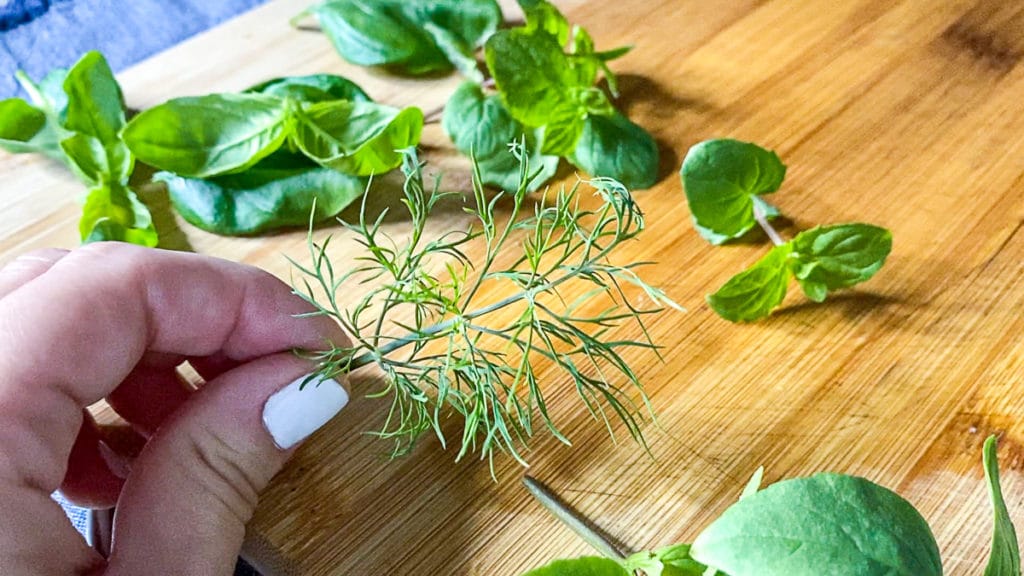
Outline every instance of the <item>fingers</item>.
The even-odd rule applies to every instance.
[[[57,249],[43,249],[30,252],[18,257],[0,269],[0,299],[49,270],[52,265],[68,254],[69,250]]]
[[[209,382],[163,424],[136,461],[118,504],[113,550],[108,575],[153,573],[154,567],[171,566],[180,574],[230,574],[244,537],[245,525],[254,511],[257,496],[291,454],[277,444],[292,446],[344,406],[348,396],[339,384],[330,380],[297,393],[301,396],[296,402],[289,389],[274,395],[293,381],[301,381],[312,366],[290,354],[276,354],[238,367]]]
[[[112,461],[118,457],[104,444],[94,421],[89,415],[85,413],[82,425],[71,451],[68,462],[68,469],[60,489],[65,498],[77,505],[96,509],[112,507],[116,503],[128,470],[122,466],[115,472],[112,468],[121,463]]]
[[[94,244],[65,255],[40,274],[26,272],[18,278],[30,282],[32,290],[15,288],[0,298],[0,519],[0,549],[5,550],[2,572],[8,571],[7,558],[22,559],[25,573],[37,573],[36,566],[62,565],[65,573],[84,573],[97,559],[82,543],[48,495],[62,483],[76,438],[83,427],[82,408],[112,393],[149,350],[184,357],[218,356],[237,363],[296,348],[322,348],[329,340],[342,343],[345,336],[328,319],[297,319],[293,315],[310,311],[307,305],[290,293],[290,289],[271,275],[250,267],[195,255],[150,250],[128,245]],[[227,409],[221,404],[221,427],[242,426],[248,435],[240,438],[204,432],[203,428],[185,427],[161,454],[192,448],[191,457],[179,456],[178,477],[205,482],[214,487],[249,478],[228,467],[206,466],[208,479],[190,476],[181,463],[202,459],[225,462],[257,452],[268,466],[252,473],[254,487],[280,463],[263,450],[249,451],[255,430],[262,431],[262,446],[273,445],[272,437],[262,428],[239,423],[254,416]],[[263,372],[246,381],[254,390],[236,392],[243,396],[286,383]],[[215,421],[218,415],[204,410],[202,421]],[[266,399],[247,397],[247,408]],[[82,453],[97,461],[87,442]],[[207,385],[201,394],[218,398]],[[39,534],[47,534],[46,542],[39,543]],[[167,421],[177,421],[180,410]],[[269,378],[257,383],[256,376]]]

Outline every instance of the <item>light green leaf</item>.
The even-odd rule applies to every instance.
[[[580,557],[582,558],[555,561],[544,567],[529,571],[521,576],[631,576],[630,572],[617,562],[608,558],[596,557]]]
[[[792,248],[788,243],[774,248],[751,267],[733,277],[716,292],[708,296],[707,300],[713,310],[722,317],[733,322],[750,322],[767,316],[784,300],[790,276],[788,261]]]
[[[121,241],[150,247],[157,246],[158,238],[149,211],[138,199],[134,192],[127,187],[116,183],[93,188],[87,196],[79,226],[82,242],[87,243],[99,241]]]
[[[548,122],[543,128],[543,153],[556,156],[569,156],[575,149],[584,130],[587,117],[586,113],[576,103],[569,101],[550,111],[551,115]]]
[[[691,548],[693,559],[734,576],[818,576],[825,574],[840,576],[937,576],[943,574],[938,548],[928,525],[910,503],[891,491],[861,478],[831,474],[821,474],[810,477],[782,481],[737,502],[698,536]]]
[[[546,0],[517,0],[523,11],[526,21],[525,31],[531,33],[542,32],[553,37],[559,46],[566,46],[569,38],[570,26],[564,15],[552,4]]]
[[[1008,512],[1001,490],[997,454],[997,441],[995,436],[989,436],[984,443],[983,452],[983,463],[991,502],[993,507],[994,519],[993,533],[990,557],[983,576],[1020,576],[1021,572],[1020,552],[1015,529]]]
[[[244,170],[281,147],[290,130],[285,99],[259,94],[216,94],[208,96],[177,98],[142,112],[125,127],[122,136],[128,146],[138,159],[155,167],[188,177],[206,177]]]
[[[853,223],[814,228],[800,233],[792,240],[793,250],[791,264],[794,274],[809,299],[819,302],[824,300],[828,292],[852,286],[869,279],[882,267],[893,246],[891,232],[883,228],[867,224]]]
[[[125,123],[124,102],[120,87],[104,57],[99,52],[93,51],[83,56],[68,72],[64,82],[64,90],[68,97],[64,127],[68,130],[88,135],[97,138],[106,148],[119,141],[119,133]]]
[[[167,172],[158,173],[153,179],[166,183],[172,203],[181,215],[190,223],[205,230],[222,235],[248,235],[284,227],[308,225],[315,204],[314,221],[320,221],[335,215],[362,195],[367,187],[367,179],[347,175],[318,165],[302,156],[279,151],[244,172],[207,179],[184,178]]]
[[[475,49],[468,46],[452,32],[431,22],[427,22],[424,26],[424,30],[430,35],[435,44],[460,73],[467,79],[477,83],[482,83],[485,79],[477,64],[475,56]]]
[[[337,101],[317,104],[310,106],[300,113],[293,137],[294,144],[309,157],[323,165],[345,173],[360,176],[385,173],[400,165],[402,161],[401,150],[418,144],[423,124],[423,115],[420,109],[412,107],[403,110],[368,102]]]
[[[13,98],[0,101],[0,148],[12,153],[42,153],[55,158],[64,159],[59,147],[60,133],[50,123],[46,114],[42,111],[20,99]]]
[[[531,34],[521,29],[497,31],[488,41],[485,48],[486,62],[501,94],[505,105],[514,118],[529,127],[541,127],[557,118],[564,118],[570,110],[574,111],[579,107],[571,93],[571,89],[580,87],[565,55],[555,39],[547,34]]]
[[[651,551],[640,552],[629,557],[623,563],[625,568],[630,571],[641,570],[647,576],[704,576],[708,568],[691,558],[689,544],[678,544]]]
[[[690,148],[682,164],[681,177],[694,222],[700,234],[714,245],[740,237],[756,225],[753,210],[756,196],[776,191],[784,179],[786,168],[775,153],[749,143],[726,139],[704,141]]]
[[[529,169],[533,175],[528,186],[529,191],[536,190],[555,174],[559,160],[558,156],[541,155],[540,148],[543,136],[543,129],[527,129],[512,118],[497,96],[485,96],[479,86],[472,82],[464,82],[455,92],[446,104],[442,120],[442,127],[459,151],[476,159],[480,170],[481,182],[499,187],[507,191],[514,191],[518,188],[520,175],[520,160],[509,150],[509,144],[524,138],[524,144],[529,154]]]
[[[657,145],[652,136],[641,127],[617,112],[614,116],[589,115],[571,158],[573,163],[592,176],[614,178],[631,190],[651,188],[657,180],[659,154]]]
[[[305,103],[313,103],[338,100],[361,101],[372,101],[362,88],[355,83],[343,77],[329,74],[316,74],[312,75],[275,78],[248,88],[245,93],[258,93],[281,98],[290,98]]]
[[[68,158],[71,169],[85,182],[91,186],[98,186],[108,182],[127,184],[133,169],[133,157],[122,142],[115,142],[105,147],[97,138],[81,133],[75,133],[74,135],[61,141],[60,147]]]

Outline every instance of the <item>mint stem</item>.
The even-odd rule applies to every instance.
[[[785,242],[775,229],[773,228],[768,220],[766,215],[761,206],[754,202],[753,208],[753,212],[755,219],[775,246],[779,246],[785,244]]]

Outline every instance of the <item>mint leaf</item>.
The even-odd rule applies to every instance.
[[[153,180],[165,182],[172,203],[186,221],[204,230],[223,235],[241,235],[254,234],[283,227],[308,225],[314,205],[316,210],[312,220],[319,221],[335,215],[362,195],[367,187],[366,179],[348,175],[321,166],[300,155],[279,151],[241,173],[203,179],[186,178],[165,172],[156,174]]]
[[[997,441],[995,436],[989,436],[984,443],[983,452],[983,464],[991,502],[993,507],[994,519],[993,533],[990,557],[983,576],[1020,576],[1021,572],[1020,552],[1015,529],[1011,520],[1003,498],[1000,484],[997,454]]]
[[[522,140],[529,157],[529,167],[532,177],[527,187],[528,191],[535,191],[555,174],[559,161],[558,156],[542,155],[540,149],[544,130],[527,128],[512,118],[497,95],[485,96],[480,87],[472,82],[465,82],[455,92],[446,104],[442,120],[442,127],[459,151],[476,159],[482,182],[513,192],[518,188],[520,176],[520,160],[509,150],[509,144]]]
[[[631,576],[630,572],[616,561],[607,558],[597,557],[583,557],[569,560],[557,560],[543,567],[525,573],[521,576]]]
[[[733,322],[748,322],[767,317],[784,299],[790,277],[788,262],[792,249],[789,243],[774,248],[751,267],[733,277],[716,292],[708,296],[707,300],[712,309],[722,317]]]
[[[681,177],[693,220],[700,234],[711,243],[716,245],[740,237],[756,225],[753,209],[755,201],[762,201],[758,196],[776,191],[784,179],[786,168],[775,153],[750,143],[727,139],[719,139],[702,142],[690,148],[682,164]],[[765,209],[769,216],[778,213],[773,209]]]
[[[403,157],[399,150],[418,145],[423,124],[422,110],[414,107],[399,109],[368,102],[335,101],[315,104],[296,112],[297,120],[292,140],[303,153],[320,164],[351,175],[362,176],[385,173],[401,165]]]
[[[785,574],[789,576],[818,576],[822,574],[937,576],[943,574],[938,548],[928,525],[912,505],[892,491],[861,478],[831,474],[820,474],[811,477],[782,481],[737,502],[698,536],[691,548],[693,559],[733,576],[763,576],[769,574]]]
[[[817,302],[823,301],[829,292],[854,285],[869,279],[882,267],[892,247],[892,233],[883,228],[867,224],[854,223],[819,227],[799,233],[791,242],[793,249],[791,264],[794,275],[809,298]]]
[[[119,241],[151,247],[158,245],[158,237],[149,212],[145,205],[140,202],[134,192],[124,185],[114,182],[94,188],[88,193],[79,224],[80,235],[83,243],[102,241]]]
[[[284,77],[272,79],[248,88],[243,92],[263,94],[280,98],[290,98],[305,103],[312,103],[338,100],[361,101],[371,101],[370,97],[355,83],[343,77],[329,74],[313,74],[315,75]]]
[[[657,179],[659,154],[656,142],[648,132],[619,113],[609,116],[591,115],[586,119],[582,133],[577,142],[571,160],[577,166],[592,176],[614,178],[631,190],[647,189],[654,185]]]
[[[283,143],[290,130],[285,99],[259,94],[214,94],[205,96],[177,98],[144,111],[130,121],[121,134],[125,142],[138,159],[152,166],[188,177],[207,177],[246,169],[278,149]]]

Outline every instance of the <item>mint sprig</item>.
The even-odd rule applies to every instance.
[[[759,224],[775,245],[771,251],[746,270],[735,276],[706,299],[712,309],[722,317],[733,322],[750,322],[766,317],[783,302],[791,279],[795,277],[809,300],[822,303],[831,292],[853,286],[869,279],[882,267],[893,246],[891,231],[870,224],[856,223],[820,226],[799,233],[791,241],[784,241],[768,220],[779,215],[779,211],[762,199],[761,195],[776,192],[784,180],[786,167],[775,153],[753,144],[726,139],[704,141],[692,147],[683,162],[681,176],[695,227],[704,238],[716,245],[741,237]]]

